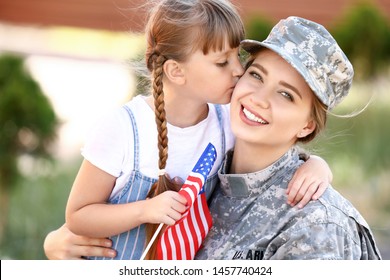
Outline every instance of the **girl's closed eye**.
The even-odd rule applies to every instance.
[[[216,63],[218,67],[224,67],[228,65],[228,61],[223,61],[225,62]]]

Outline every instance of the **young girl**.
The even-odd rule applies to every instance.
[[[309,142],[325,127],[326,113],[340,102],[348,93],[353,77],[353,69],[347,58],[329,33],[320,25],[302,18],[289,17],[276,25],[264,42],[245,40],[242,45],[252,56],[245,73],[236,86],[231,103],[231,125],[236,138],[234,150],[229,153],[220,171],[221,187],[216,190],[210,205],[214,223],[196,259],[328,259],[332,260],[349,259],[380,259],[381,257],[368,224],[354,207],[330,186],[317,201],[312,201],[302,209],[292,208],[285,205],[285,192],[289,179],[302,163],[295,147],[296,142]]]
[[[146,63],[152,74],[153,96],[137,96],[122,108],[106,116],[88,137],[82,152],[84,159],[71,191],[66,211],[66,224],[75,234],[99,238],[110,236],[113,249],[117,252],[116,259],[139,259],[148,241],[146,234],[146,225],[164,224],[171,225],[181,218],[181,214],[185,209],[185,200],[176,191],[176,186],[171,187],[167,176],[185,178],[209,141],[216,147],[218,156],[205,186],[207,197],[211,194],[218,179],[216,173],[226,151],[232,147],[234,139],[230,131],[229,117],[229,107],[209,104],[229,104],[234,87],[244,71],[238,57],[238,45],[244,37],[244,28],[238,13],[229,2],[221,0],[216,1],[206,0],[191,1],[177,0],[163,0],[152,9],[146,29],[147,46]],[[292,204],[300,200],[304,203],[314,195],[320,196],[328,183],[328,167],[322,160],[310,160],[308,176],[305,171],[298,181],[298,187],[292,188],[291,195]],[[52,238],[70,235],[65,226]],[[46,240],[44,248],[55,253],[55,245]],[[73,243],[69,241],[68,251],[75,249]],[[107,240],[94,238],[93,242],[102,242]],[[323,184],[312,184],[319,178]],[[153,227],[148,233],[153,234]],[[169,158],[168,153],[168,137],[169,141]]]

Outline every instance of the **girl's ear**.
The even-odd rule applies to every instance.
[[[163,66],[164,74],[171,82],[181,85],[182,84],[185,82],[185,78],[183,68],[182,70],[181,64],[174,60],[170,59],[166,61]]]
[[[297,138],[303,138],[307,136],[315,130],[316,126],[316,124],[314,120],[310,120],[304,128],[297,134]]]

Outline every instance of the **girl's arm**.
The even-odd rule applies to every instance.
[[[144,200],[123,204],[106,204],[114,185],[116,178],[95,166],[88,161],[84,160],[76,178],[69,197],[66,209],[66,223],[71,231],[76,234],[93,237],[106,237],[124,232],[145,223],[163,223],[168,225],[172,225],[181,218],[182,214],[185,210],[186,199],[174,191],[168,191],[151,199]]]
[[[325,160],[317,156],[311,155],[305,162],[295,173],[293,177],[289,183],[287,190],[288,199],[287,203],[294,207],[297,203],[299,208],[303,207],[311,200],[315,200],[319,198],[325,191],[332,181],[333,177],[332,171]]]

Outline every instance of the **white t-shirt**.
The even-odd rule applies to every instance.
[[[82,152],[83,157],[97,167],[118,178],[110,197],[115,196],[125,185],[134,167],[134,135],[130,117],[125,108],[119,108],[105,114],[96,122],[87,135]],[[209,113],[207,118],[194,126],[183,128],[176,127],[168,124],[168,157],[166,171],[172,178],[178,176],[185,180],[209,142],[213,144],[217,151],[217,159],[211,172],[210,176],[216,173],[224,157],[226,151],[233,147],[234,141],[230,128],[229,105],[220,106],[225,136],[225,151],[222,150],[221,130],[215,106],[209,104]],[[131,109],[136,121],[139,140],[139,171],[149,177],[158,179],[158,162],[157,131],[154,112],[146,102],[144,96],[137,96],[125,105]]]

